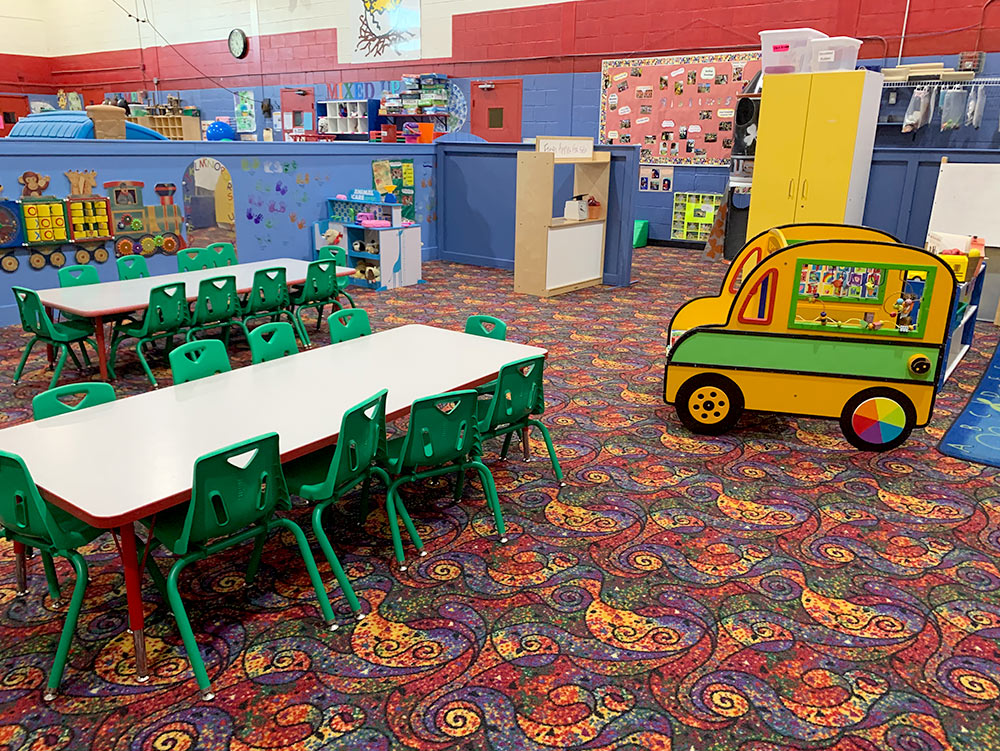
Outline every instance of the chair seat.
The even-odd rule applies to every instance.
[[[75,342],[93,335],[94,333],[94,327],[91,321],[83,319],[68,319],[58,322],[53,322],[53,340],[59,342]]]
[[[289,492],[307,500],[318,501],[327,499],[325,495],[318,493],[319,487],[326,479],[336,448],[336,443],[283,464],[282,468]]]
[[[159,542],[170,552],[176,555],[182,555],[179,548],[179,543],[183,533],[188,507],[187,503],[158,513],[155,518],[155,522],[151,519],[145,519],[141,520],[144,525],[151,528],[153,536]],[[189,543],[186,553],[190,554],[205,548],[217,541],[223,541],[243,531],[243,529],[237,529],[230,534],[226,534],[200,543]]]
[[[92,526],[56,506],[49,504],[48,510],[67,538],[68,549],[74,549],[86,545],[106,531]],[[9,528],[5,528],[5,534],[8,539],[44,550],[54,548],[51,540],[21,533]]]

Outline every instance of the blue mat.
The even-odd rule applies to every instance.
[[[945,435],[939,445],[939,450],[946,455],[994,466],[1000,466],[1000,348],[999,346],[964,410]]]

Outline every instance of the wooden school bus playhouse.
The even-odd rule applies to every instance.
[[[847,440],[858,449],[883,451],[902,444],[914,427],[928,424],[937,391],[970,345],[985,268],[960,285],[947,262],[926,250],[904,245],[887,233],[867,228],[841,225],[801,224],[774,228],[751,239],[731,264],[719,295],[694,299],[682,306],[672,318],[665,376],[665,402],[674,404],[683,423],[694,432],[717,435],[733,427],[744,408],[837,419]]]

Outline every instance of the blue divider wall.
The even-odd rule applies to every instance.
[[[230,172],[234,189],[236,244],[240,259],[247,262],[282,257],[311,258],[313,252],[312,223],[323,218],[324,199],[357,187],[372,188],[371,161],[381,158],[410,158],[414,159],[417,217],[421,225],[424,260],[439,258],[435,181],[436,146],[430,145],[394,146],[364,143],[157,142],[26,140],[5,140],[0,159],[0,181],[6,198],[18,198],[21,191],[17,179],[25,170],[52,177],[46,193],[63,199],[69,192],[69,182],[63,173],[68,170],[96,170],[97,195],[107,195],[103,182],[134,180],[144,182],[143,197],[146,206],[159,202],[153,188],[156,183],[174,183],[178,188],[173,201],[182,206],[181,186],[184,172],[194,160],[205,157],[217,158]],[[6,289],[13,285],[39,289],[58,286],[56,270],[49,265],[36,271],[27,264],[28,251],[17,251],[21,265],[14,273],[0,272],[0,326],[18,321],[14,299]],[[176,271],[176,259],[158,252],[148,259],[153,274]],[[113,253],[110,261],[96,266],[102,280],[117,279]]]
[[[438,228],[442,260],[513,270],[514,265],[515,214],[517,153],[535,148],[531,145],[503,143],[438,143],[438,204],[443,220]],[[611,170],[605,255],[604,284],[623,286],[631,283],[631,267],[635,185],[638,179],[638,148],[634,146],[599,146],[597,150],[611,152]],[[556,168],[553,208],[554,215],[561,215],[564,201],[572,196],[572,168],[564,165]]]

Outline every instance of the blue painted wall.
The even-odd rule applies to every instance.
[[[145,182],[144,202],[158,201],[152,189],[157,182],[173,182],[179,187],[174,202],[181,204],[180,188],[185,170],[196,158],[210,156],[222,161],[232,176],[235,203],[237,251],[242,262],[280,257],[312,258],[312,223],[324,217],[325,199],[356,187],[372,187],[371,161],[383,158],[413,158],[415,170],[417,216],[421,226],[424,260],[438,258],[435,182],[436,147],[428,144],[403,147],[364,143],[337,144],[164,142],[40,141],[36,140],[5,141],[0,157],[0,185],[7,185],[7,197],[17,197],[17,176],[29,169],[53,178],[47,193],[63,198],[69,193],[69,183],[63,172],[72,169],[97,171],[97,193],[104,195],[103,182],[134,180]],[[22,262],[18,271],[3,274],[4,286],[17,285],[39,289],[58,285],[55,269],[50,266],[35,271],[27,263],[27,251],[17,251]],[[153,274],[176,271],[176,258],[159,254],[148,259]],[[0,294],[0,326],[18,320],[12,296]],[[96,265],[103,281],[118,278],[114,261]]]

